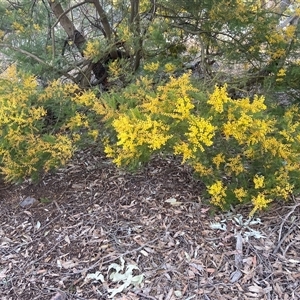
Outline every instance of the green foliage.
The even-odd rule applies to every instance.
[[[299,58],[298,19],[300,13],[298,1],[287,5],[283,2],[275,5],[265,5],[263,1],[255,0],[172,1],[161,0],[158,5],[153,6],[151,1],[140,1],[139,12],[133,9],[135,1],[113,1],[113,3],[101,2],[110,26],[114,34],[112,39],[103,34],[102,21],[92,13],[95,9],[94,4],[88,3],[74,6],[68,15],[72,16],[71,20],[76,24],[81,24],[80,30],[84,35],[87,41],[85,48],[85,57],[90,59],[94,62],[106,59],[108,54],[119,43],[121,49],[131,56],[126,70],[130,73],[136,67],[135,57],[141,55],[146,63],[159,61],[164,64],[173,62],[180,70],[182,61],[190,61],[201,54],[202,70],[209,68],[204,62],[215,60],[225,63],[238,64],[239,68],[239,77],[243,83],[248,81],[240,77],[241,73],[247,77],[256,75],[261,82],[265,76],[269,87],[280,84],[276,79],[276,75],[281,68],[288,68],[288,64],[295,61]],[[48,79],[59,78],[61,69],[68,69],[76,63],[80,57],[78,50],[70,39],[65,56],[61,56],[64,41],[67,36],[58,24],[60,20],[56,20],[46,2],[22,0],[15,7],[12,3],[2,4],[1,9],[6,12],[2,17],[0,23],[11,33],[5,36],[5,46],[1,50],[17,61],[19,66],[36,74]],[[63,9],[72,7],[72,1],[61,1]],[[290,16],[294,16],[293,21],[284,23]],[[280,83],[281,87],[285,81]],[[31,54],[27,55],[24,51]]]

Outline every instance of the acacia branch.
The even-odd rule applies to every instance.
[[[0,43],[0,46],[4,48],[8,48],[15,51],[23,54],[33,59],[39,63],[52,70],[56,73],[60,75],[62,75],[66,77],[74,82],[76,82],[75,78],[66,72],[64,71],[58,70],[51,65],[46,62],[34,54],[31,53],[23,49],[13,46],[9,44]],[[82,63],[81,61],[80,63]]]
[[[8,48],[20,53],[24,54],[29,57],[33,58],[33,59],[41,64],[45,65],[45,66],[53,68],[52,67],[52,66],[47,63],[43,60],[37,56],[27,51],[20,48],[15,47],[9,44],[0,43],[0,46],[6,48]]]

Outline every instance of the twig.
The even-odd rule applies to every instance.
[[[289,235],[294,229],[295,225],[293,224],[289,230],[283,237],[279,242],[273,252],[273,254],[276,254],[279,249],[280,248],[282,244]]]
[[[0,46],[9,48],[15,51],[23,54],[33,59],[39,63],[43,65],[52,70],[58,74],[63,75],[69,79],[73,81],[75,81],[74,77],[69,74],[62,71],[58,70],[51,65],[46,62],[37,56],[23,49],[16,47],[13,46],[9,44],[0,43]]]
[[[285,257],[288,250],[291,246],[297,242],[299,241],[296,240],[294,240],[288,244],[283,253],[284,258]]]
[[[282,243],[284,239],[281,240],[282,233],[283,227],[285,223],[290,216],[295,210],[299,205],[300,207],[300,202],[298,203],[293,206],[292,205],[292,209],[286,216],[283,220],[282,224],[281,222],[278,238],[278,244],[276,248],[274,249],[273,254],[275,254],[278,250]]]

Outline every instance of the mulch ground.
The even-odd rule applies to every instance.
[[[201,196],[203,189],[202,183],[194,179],[189,169],[173,158],[155,158],[146,167],[134,174],[130,174],[115,167],[100,154],[94,151],[85,151],[80,153],[64,168],[53,174],[48,174],[38,183],[25,182],[19,185],[0,185],[0,292],[2,300],[17,299],[27,300],[40,299],[52,300],[75,299],[108,299],[118,287],[120,292],[111,299],[156,299],[160,300],[193,299],[213,300],[218,299],[264,299],[281,300],[300,299],[300,202],[296,197],[288,203],[273,203],[270,209],[258,215],[250,222],[247,217],[251,207],[236,208],[226,213],[212,210]],[[143,274],[142,284],[135,286],[131,284],[125,289],[121,289],[125,279],[114,283],[110,274],[117,269],[120,265],[119,273],[124,274],[133,265],[139,268],[132,271],[132,276]],[[20,206],[25,198],[38,200],[31,205]]]

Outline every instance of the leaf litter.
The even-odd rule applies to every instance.
[[[53,174],[47,174],[37,184],[27,181],[20,185],[5,185],[0,182],[0,283],[1,299],[6,300],[20,299],[24,300],[45,299],[53,300],[70,299],[162,299],[202,299],[206,300],[225,299],[270,299],[274,300],[289,299],[300,299],[300,205],[298,197],[286,203],[273,203],[271,207],[254,220],[247,217],[252,208],[245,206],[236,208],[227,213],[212,210],[201,196],[204,188],[200,181],[196,180],[188,168],[172,157],[156,157],[140,171],[131,174],[116,168],[94,149],[78,153],[66,167]],[[20,207],[20,199],[36,199],[33,204]]]

